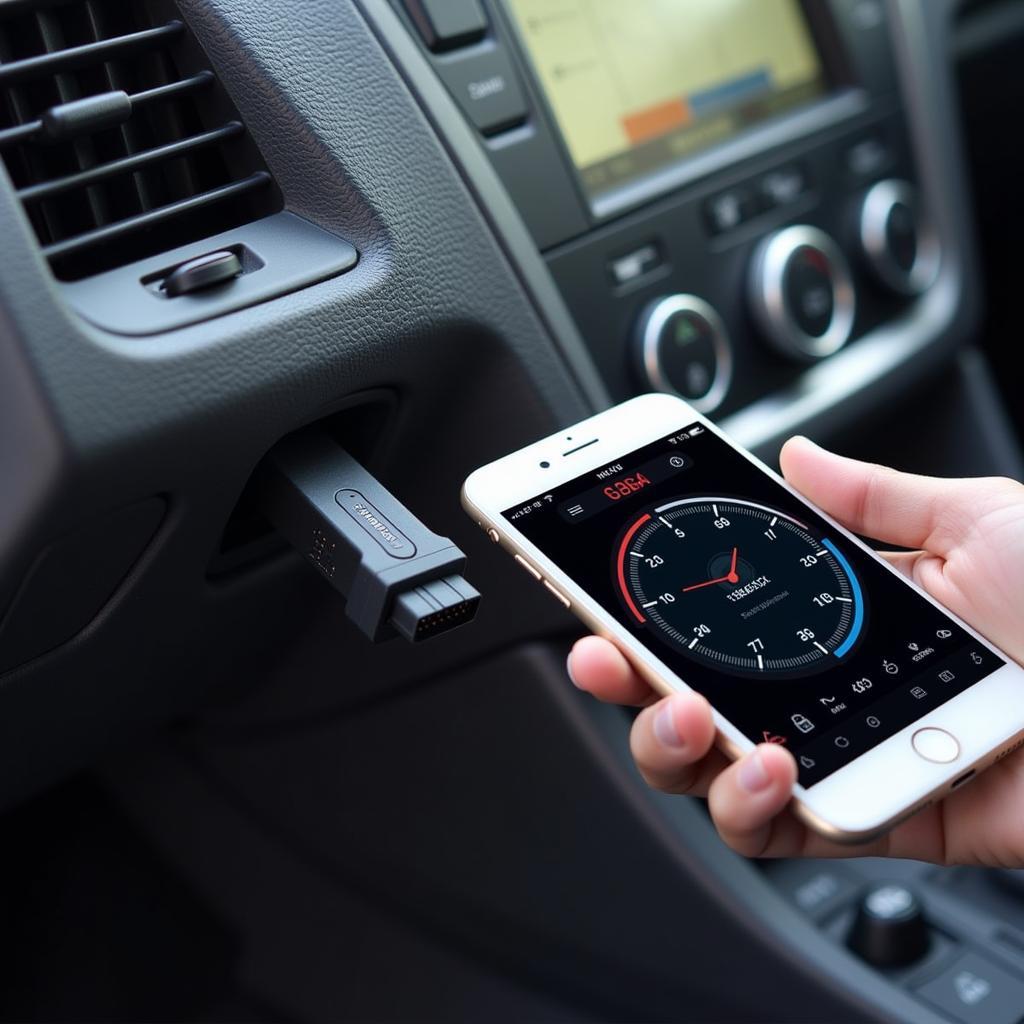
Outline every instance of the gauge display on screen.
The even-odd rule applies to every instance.
[[[864,599],[854,571],[833,540],[813,534],[805,524],[779,510],[757,503],[727,498],[697,496],[665,502],[637,516],[625,530],[617,549],[615,571],[623,601],[634,619],[661,633],[690,657],[726,671],[766,675],[811,673],[828,669],[854,649],[864,621]]]

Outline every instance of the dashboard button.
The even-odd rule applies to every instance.
[[[547,590],[567,609],[571,608],[571,603],[567,597],[563,594],[547,579],[543,579],[542,581]]]
[[[912,738],[912,745],[916,753],[923,758],[934,763],[945,764],[955,761],[960,753],[959,743],[951,734],[942,729],[934,727],[926,727],[916,731]]]
[[[623,286],[629,284],[652,272],[663,265],[660,247],[653,242],[639,247],[624,255],[609,261],[609,275],[616,286]]]
[[[758,205],[753,191],[746,187],[737,187],[721,192],[704,202],[704,215],[710,232],[716,235],[730,231],[740,226],[758,212]]]
[[[847,170],[852,177],[862,181],[874,177],[886,168],[892,162],[892,156],[889,148],[881,138],[873,135],[859,140],[846,150],[845,163]]]
[[[842,865],[820,862],[786,861],[774,863],[771,878],[793,904],[803,912],[814,918],[820,918],[831,913],[844,904],[852,901],[859,888],[858,879]]]
[[[497,46],[483,52],[453,56],[437,62],[438,72],[470,120],[482,133],[488,134],[524,121],[528,112],[527,104],[514,69],[506,53]]]
[[[852,331],[855,313],[855,294],[848,264],[838,245],[825,232],[809,225],[796,225],[773,233],[764,239],[755,251],[750,272],[750,297],[753,314],[767,341],[780,353],[804,361],[819,359],[834,353],[846,343]]]
[[[483,38],[487,28],[487,21],[479,0],[405,0],[405,7],[428,47],[435,52],[473,43]]]
[[[515,561],[533,577],[537,581],[539,582],[543,579],[541,573],[517,553],[514,555]]]
[[[906,295],[920,294],[933,283],[939,268],[939,247],[937,238],[923,217],[916,189],[908,182],[889,178],[872,186],[865,195],[861,208],[859,227],[860,242],[863,253],[876,279],[891,291]]]
[[[684,397],[700,412],[710,412],[721,403],[729,387],[732,370],[732,352],[725,326],[715,310],[703,300],[693,295],[678,294],[663,297],[648,305],[642,313],[635,334],[636,360],[641,378],[652,388]]]
[[[808,191],[808,180],[805,169],[800,164],[791,164],[764,174],[758,182],[758,190],[766,205],[773,207],[783,206],[795,201]]]
[[[974,953],[967,953],[945,969],[941,974],[917,989],[919,996],[953,1018],[965,1024],[1017,1024],[1021,1018],[1021,1009],[1024,1005],[1024,980],[993,964]]]

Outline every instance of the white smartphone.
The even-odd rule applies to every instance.
[[[463,487],[463,506],[482,528],[591,630],[614,641],[655,689],[663,693],[692,689],[705,695],[714,710],[720,748],[735,758],[764,741],[785,744],[799,763],[794,810],[813,828],[836,841],[865,842],[968,780],[1024,740],[1024,669],[916,587],[835,521],[805,501],[779,477],[682,400],[652,393],[631,400],[474,471]]]

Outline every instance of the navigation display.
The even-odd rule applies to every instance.
[[[507,0],[586,191],[593,197],[733,137],[750,126],[819,97],[828,89],[821,61],[799,0],[557,0]]]
[[[912,591],[817,514],[699,423],[690,426],[503,512],[503,516],[684,681],[702,694],[753,741],[784,744],[798,759],[800,783],[809,787],[1005,664],[937,607]]]

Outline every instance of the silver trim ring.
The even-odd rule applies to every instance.
[[[870,266],[878,280],[896,293],[911,296],[919,295],[930,287],[938,275],[940,258],[940,248],[936,234],[922,213],[916,188],[908,182],[896,179],[887,179],[874,184],[866,194],[862,204],[859,227],[860,243]],[[912,212],[916,221],[917,249],[914,262],[908,271],[896,262],[889,247],[887,227],[893,208],[897,205],[907,206]]]
[[[755,250],[750,280],[750,297],[755,319],[769,342],[782,354],[805,361],[821,359],[839,350],[849,339],[853,326],[856,306],[854,289],[848,262],[838,246],[824,231],[809,225],[796,225],[781,230],[766,237]],[[800,328],[785,299],[785,277],[791,261],[799,250],[809,247],[821,253],[829,265],[833,291],[833,313],[829,328],[820,336],[810,335]]]
[[[681,397],[700,413],[708,413],[717,408],[724,398],[731,382],[733,366],[732,349],[724,323],[712,306],[699,297],[689,294],[674,294],[656,300],[645,308],[639,322],[640,361],[642,370],[653,389]],[[692,398],[677,390],[668,379],[660,358],[661,334],[670,318],[681,313],[691,313],[704,320],[710,330],[715,359],[715,371],[708,391],[700,398]]]

